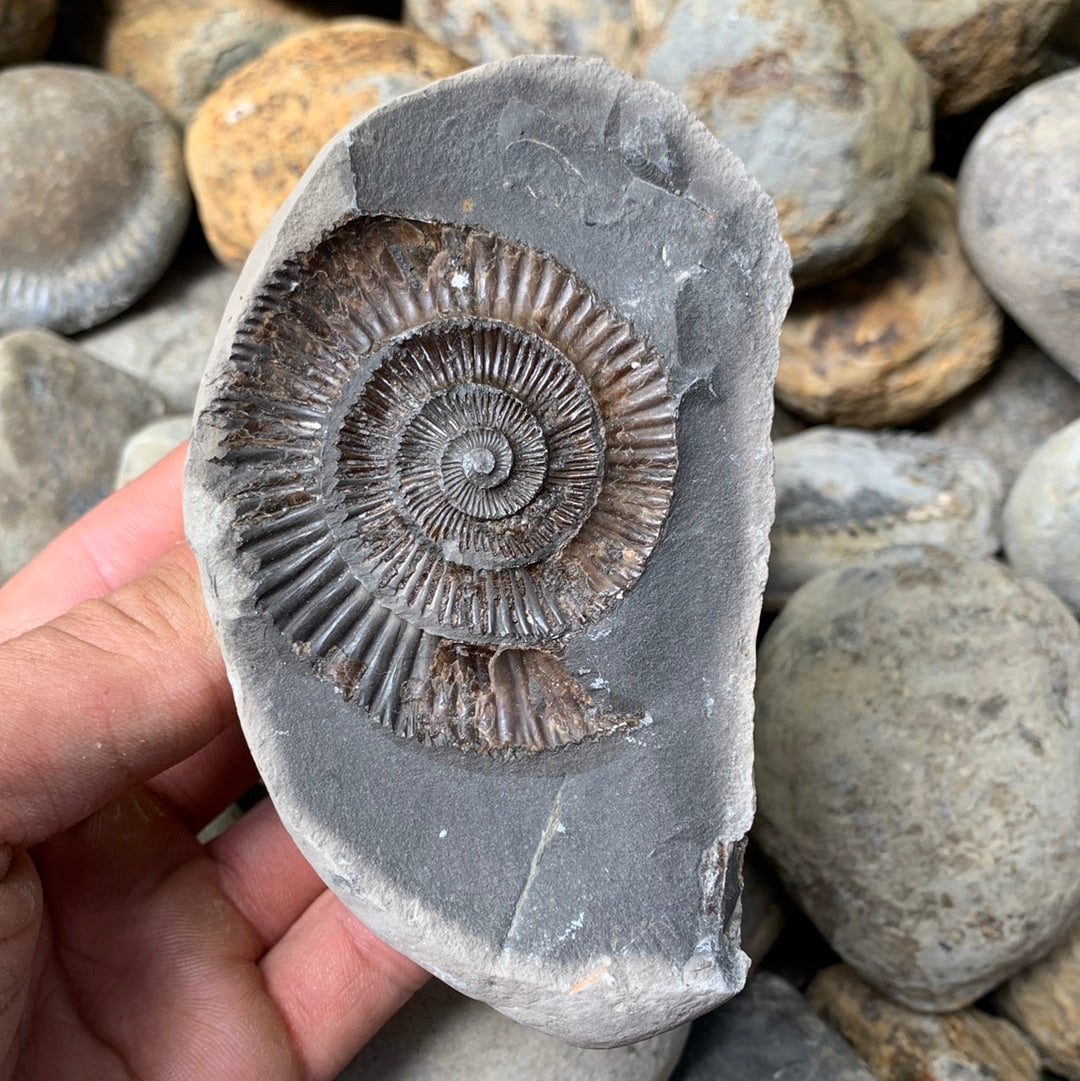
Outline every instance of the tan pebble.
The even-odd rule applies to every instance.
[[[895,230],[889,250],[853,277],[798,295],[782,330],[780,366],[776,386],[777,399],[790,409],[814,420],[867,428],[906,425],[973,384],[991,365],[1000,348],[1002,315],[967,263],[957,235],[954,188],[946,179],[933,175],[923,179],[909,214]]]
[[[837,964],[819,972],[806,992],[811,1005],[827,1020],[834,1024],[881,1081],[1035,1081],[1039,1076],[1039,1056],[1024,1035],[1009,1022],[972,1008],[941,1014],[920,1013],[893,1002],[866,984],[847,966]]]
[[[392,98],[464,69],[461,59],[413,32],[380,20],[358,18],[332,21],[281,40],[256,60],[233,73],[203,103],[186,133],[185,158],[199,213],[209,243],[221,262],[239,267],[255,241],[324,143],[343,127]]]

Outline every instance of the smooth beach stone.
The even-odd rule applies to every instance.
[[[996,469],[979,453],[953,447],[927,436],[892,431],[874,432],[819,426],[775,443],[776,516],[772,531],[767,603],[777,606],[814,575],[887,547],[925,543],[974,557],[991,555],[999,548],[999,509],[1004,492]]]
[[[900,426],[920,418],[976,381],[990,367],[1001,346],[1002,312],[979,282],[963,254],[955,224],[955,194],[951,182],[933,174],[922,179],[908,215],[890,234],[887,250],[854,276],[798,294],[782,330],[776,396],[790,409],[813,420],[866,428]]]
[[[692,1025],[690,1040],[671,1081],[821,1081],[871,1081],[875,1078],[840,1035],[816,1015],[802,994],[786,980],[769,972],[758,972],[738,996]]]
[[[980,130],[966,155],[958,179],[959,231],[972,265],[987,288],[1028,334],[1075,378],[1080,379],[1080,67],[1032,85],[996,111]]]
[[[0,66],[36,60],[45,54],[52,35],[55,19],[56,0],[0,0]]]
[[[164,4],[157,0],[112,0],[110,15],[104,29],[101,57],[104,69],[140,88],[181,125],[189,123],[203,99],[232,71],[256,58],[278,39],[316,23],[315,16],[295,5],[274,0],[172,0]]]
[[[1040,580],[1075,611],[1080,611],[1080,421],[1075,421],[1051,437],[1034,452],[1010,489],[1003,512],[1003,539],[1007,560],[1019,573]]]
[[[0,582],[9,577],[66,527],[111,492],[121,450],[128,435],[164,410],[159,396],[129,376],[95,360],[72,343],[48,331],[25,330],[0,337]]]
[[[1068,609],[1044,587],[988,560],[966,559],[928,547],[887,549],[860,562],[820,574],[796,592],[765,635],[759,651],[756,728],[758,803],[755,836],[787,888],[839,955],[882,992],[914,1009],[947,1010],[964,1007],[1045,952],[1073,921],[1080,903],[1080,786],[1080,628]]]
[[[945,406],[937,415],[932,434],[936,439],[986,456],[998,468],[1006,493],[1033,452],[1049,437],[1080,416],[1080,384],[1034,345],[1024,342],[1005,353],[983,379]]]
[[[461,70],[465,65],[457,57],[418,34],[382,20],[358,18],[331,21],[279,41],[258,58],[231,74],[204,101],[186,132],[185,155],[200,219],[211,247],[222,262],[238,268],[273,215],[325,142],[344,126],[391,99]]]
[[[709,1010],[742,987],[749,960],[738,947],[740,867],[754,802],[751,769],[754,654],[773,501],[769,425],[779,326],[790,297],[789,263],[767,195],[674,96],[595,60],[528,56],[454,76],[376,110],[325,147],[249,258],[222,324],[197,406],[185,491],[185,519],[249,744],[283,821],[318,872],[372,932],[458,989],[519,1021],[578,1045],[608,1047],[645,1039]]]
[[[117,490],[144,472],[178,446],[189,437],[192,423],[190,414],[165,416],[139,429],[128,438],[123,447],[113,487]]]
[[[995,995],[995,1004],[1031,1038],[1050,1069],[1070,1081],[1080,1081],[1080,923],[1076,923],[1061,942],[1046,956],[1008,981]]]
[[[847,965],[834,965],[819,971],[807,990],[807,997],[815,1009],[838,1030],[881,1081],[1039,1081],[1039,1054],[1022,1032],[1007,1021],[973,1008],[937,1014],[915,1011],[894,1002],[869,986]]]
[[[179,136],[166,116],[147,98],[126,83],[100,72],[68,65],[40,64],[0,70],[0,332],[26,326],[43,326],[69,333],[92,326],[131,306],[163,273],[176,251],[190,214],[190,196],[184,174]]]
[[[190,413],[226,304],[237,281],[237,272],[222,266],[206,252],[182,256],[170,268],[160,282],[127,312],[76,337],[80,346],[98,358],[139,378],[163,395],[172,411]]]
[[[612,1049],[580,1048],[513,1022],[485,1004],[465,997],[436,979],[423,987],[373,1038],[338,1077],[338,1081],[505,1081],[511,1076],[517,1081],[667,1081],[678,1060],[690,1031],[687,1024],[646,1041]]]
[[[893,26],[930,78],[937,109],[943,115],[964,113],[1013,86],[1037,67],[1042,46],[1070,0],[870,0],[880,15]]]

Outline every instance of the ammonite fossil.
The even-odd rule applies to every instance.
[[[789,263],[770,203],[745,171],[671,95],[593,60],[527,57],[466,72],[381,108],[327,144],[251,255],[224,318],[200,394],[188,466],[184,512],[246,736],[281,819],[322,877],[379,936],[461,990],[565,1040],[599,1047],[642,1039],[709,1009],[741,987],[748,961],[738,948],[741,857],[753,810],[751,725],[754,649],[772,512],[770,418],[779,326],[790,296]]]

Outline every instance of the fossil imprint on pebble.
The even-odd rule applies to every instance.
[[[544,750],[634,727],[642,718],[597,707],[560,658],[560,639],[595,622],[633,587],[661,533],[671,499],[676,464],[675,409],[663,363],[627,320],[607,309],[581,280],[550,257],[479,229],[383,217],[353,218],[275,273],[256,296],[236,335],[230,364],[212,408],[230,471],[223,481],[241,564],[256,583],[256,607],[342,696],[403,737],[485,753]]]

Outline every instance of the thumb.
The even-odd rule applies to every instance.
[[[15,852],[7,846],[0,846],[0,1077],[8,1078],[13,1075],[19,1049],[17,1045],[19,1024],[24,1016],[32,982],[34,953],[41,925],[43,909],[41,884],[31,859],[25,851]]]

